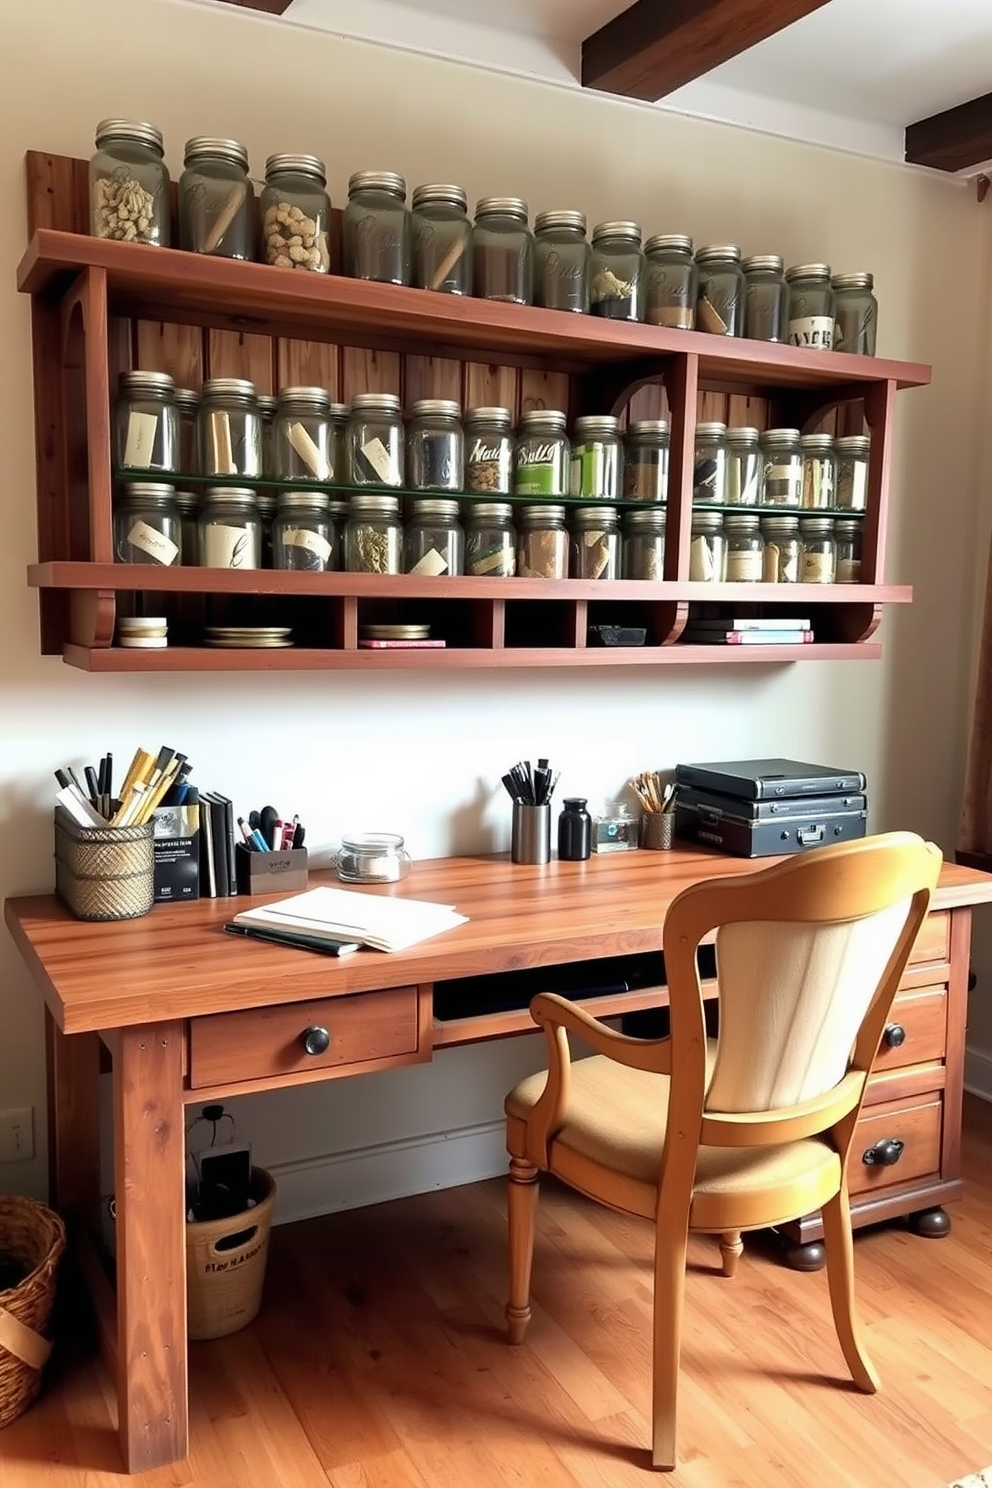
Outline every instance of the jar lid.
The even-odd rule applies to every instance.
[[[771,254],[750,255],[742,261],[742,269],[745,274],[763,271],[778,273],[782,273],[784,268],[784,261],[779,255]]]
[[[479,524],[489,521],[499,523],[512,521],[513,515],[513,509],[511,504],[507,502],[474,502],[468,509],[467,522]]]
[[[136,481],[120,486],[120,499],[130,501],[140,501],[152,504],[171,502],[175,499],[175,487],[170,483]]]
[[[794,535],[798,533],[798,517],[793,514],[777,514],[773,515],[761,515],[760,524],[762,532],[774,535]]]
[[[287,153],[270,155],[265,162],[265,178],[267,182],[274,176],[284,173],[293,173],[303,175],[319,182],[322,187],[326,186],[326,165],[320,158],[310,154],[296,154]]]
[[[611,505],[584,505],[580,507],[574,507],[572,513],[573,525],[577,527],[616,526],[618,519],[618,511],[616,507]]]
[[[327,414],[330,409],[330,398],[326,390],[318,386],[285,386],[279,389],[278,400],[278,405],[281,410],[285,405],[302,404],[311,406],[315,411]]]
[[[229,398],[254,401],[257,397],[255,385],[250,380],[237,378],[211,378],[204,382],[201,396],[203,400],[215,398]]]
[[[585,214],[576,210],[545,210],[536,215],[534,229],[536,233],[558,229],[574,230],[584,236],[587,229],[587,220]]]
[[[798,518],[801,531],[817,534],[831,534],[834,530],[834,518],[819,515],[809,516],[801,514]]]
[[[255,495],[256,506],[260,517],[264,520],[270,520],[275,514],[277,506],[277,499],[274,493],[258,491]]]
[[[858,517],[833,517],[835,536],[851,537],[858,536],[862,533],[862,518]]]
[[[411,412],[413,418],[424,417],[437,417],[458,420],[461,414],[461,407],[457,401],[444,399],[419,399],[414,402]]]
[[[503,428],[508,429],[512,427],[512,415],[511,410],[505,407],[493,406],[481,406],[467,410],[465,417],[465,425],[477,423],[495,424]]]
[[[737,512],[733,513],[725,513],[723,517],[725,531],[750,532],[755,532],[759,530],[759,514],[750,512]]]
[[[522,413],[520,421],[520,434],[527,432],[564,432],[567,425],[566,415],[563,411],[548,409],[533,409]]]
[[[619,433],[619,420],[613,415],[590,415],[576,418],[573,429],[573,435],[574,439],[592,438],[616,438]]]
[[[425,184],[415,187],[412,195],[411,204],[414,211],[423,205],[434,204],[452,206],[463,212],[467,210],[467,193],[462,187],[452,184]]]
[[[398,852],[404,848],[404,839],[402,835],[384,832],[365,832],[342,835],[342,847],[352,852],[378,855]],[[419,631],[423,627],[412,627]]]
[[[332,419],[346,419],[348,415],[348,405],[340,402],[331,402],[329,405],[329,413]]]
[[[176,505],[181,515],[187,517],[196,513],[200,504],[200,499],[197,493],[187,490],[178,490],[175,494]]]
[[[325,493],[311,490],[286,490],[278,493],[277,504],[277,510],[280,514],[284,510],[314,509],[323,514],[328,514],[329,499]]]
[[[618,239],[635,241],[639,246],[642,238],[642,230],[640,224],[630,221],[607,221],[597,224],[594,228],[592,234],[592,241],[594,245],[602,241]]]
[[[817,454],[832,454],[834,450],[834,441],[833,436],[823,433],[813,433],[815,434],[802,435],[800,439],[800,447],[804,453]]]
[[[563,798],[563,807],[577,810],[586,808],[588,798]]]
[[[228,501],[235,505],[243,506],[252,510],[256,509],[256,494],[251,487],[242,487],[212,486],[205,489],[204,496],[205,502],[214,502],[219,503]]]
[[[164,154],[164,140],[162,132],[155,126],[147,122],[121,118],[107,118],[97,124],[95,134],[95,144],[98,149],[109,143],[116,141],[140,143],[154,149],[160,154]]]
[[[669,424],[667,420],[661,419],[646,419],[632,422],[628,427],[627,434],[628,438],[632,437],[648,439],[652,438],[667,439],[669,435]]]
[[[736,447],[750,448],[756,447],[759,439],[759,431],[756,427],[744,426],[727,428],[726,439],[729,446]]]
[[[347,516],[348,510],[348,501],[341,499],[328,498],[328,510],[331,520],[336,521],[342,520]]]
[[[696,261],[700,264],[720,260],[728,260],[735,263],[740,263],[742,254],[740,246],[734,245],[706,245],[699,248],[696,253]]]
[[[760,437],[761,445],[776,447],[798,443],[801,437],[799,429],[783,428],[765,430]]]
[[[723,439],[727,433],[726,425],[718,421],[704,421],[696,424],[695,429],[696,440],[706,440]]]
[[[184,153],[184,165],[189,166],[202,159],[209,158],[219,158],[239,166],[247,172],[249,161],[247,148],[236,140],[203,136],[191,138],[186,143]]]
[[[269,418],[273,417],[277,406],[277,400],[274,396],[260,394],[257,398],[258,409],[263,418]]]
[[[401,201],[405,201],[406,193],[406,181],[402,175],[389,171],[363,170],[354,173],[349,177],[348,190],[349,197],[362,190],[382,190]]]
[[[379,412],[398,416],[402,410],[399,396],[391,393],[370,392],[355,395],[351,401],[351,412],[355,414],[366,412]]]
[[[119,388],[122,393],[149,393],[159,396],[174,396],[175,388],[174,379],[168,373],[140,370],[121,372],[119,379]]]
[[[785,274],[787,282],[791,283],[797,280],[812,279],[810,280],[829,282],[831,275],[831,270],[829,265],[821,263],[814,263],[789,267]]]
[[[504,216],[509,216],[519,220],[526,224],[529,215],[527,202],[519,198],[495,196],[479,199],[476,206],[475,215],[476,219],[493,215]]]
[[[691,236],[682,234],[654,234],[645,242],[645,252],[650,254],[655,252],[672,251],[692,255],[693,249],[693,240]]]
[[[535,528],[564,524],[565,516],[565,506],[551,503],[536,505],[530,505],[519,508],[517,512],[518,525],[526,527]]]
[[[723,531],[723,517],[722,512],[697,508],[693,508],[692,517],[692,532],[697,533],[708,533],[715,534]]]
[[[375,493],[367,493],[353,492],[350,497],[350,517],[375,515],[397,517],[399,513],[399,501],[398,497]]]
[[[624,525],[626,529],[660,531],[665,528],[667,515],[665,506],[629,509],[624,513]]]
[[[834,275],[831,280],[832,286],[835,290],[862,289],[870,292],[873,288],[873,274],[865,271],[856,272]]]
[[[199,394],[193,390],[185,388],[174,388],[173,399],[177,406],[184,412],[195,413],[199,404]]]
[[[411,520],[433,519],[457,520],[459,512],[459,506],[458,501],[450,498],[428,497],[419,497],[411,499]]]
[[[844,454],[851,456],[866,457],[870,454],[870,435],[863,434],[838,437],[835,441],[835,453]]]

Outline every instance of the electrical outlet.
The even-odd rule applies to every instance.
[[[0,1111],[0,1163],[19,1162],[34,1158],[33,1107],[22,1108]]]

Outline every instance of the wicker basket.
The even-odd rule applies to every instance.
[[[276,1185],[270,1174],[261,1168],[252,1169],[251,1194],[255,1206],[225,1219],[186,1223],[188,1337],[194,1341],[224,1337],[250,1324],[259,1311],[264,1283],[270,1230],[276,1195]]]
[[[59,1216],[40,1202],[26,1197],[0,1197],[0,1255],[29,1271],[19,1285],[0,1292],[0,1427],[7,1425],[25,1411],[40,1392],[42,1370],[52,1347],[41,1331],[47,1327],[54,1302],[57,1268],[65,1246],[65,1228]]]
[[[130,827],[83,828],[61,807],[55,807],[56,892],[77,918],[96,921],[120,920],[142,916],[151,910],[154,899],[154,870],[153,823]]]

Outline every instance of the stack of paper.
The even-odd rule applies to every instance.
[[[412,899],[363,893],[359,891],[320,887],[281,901],[241,912],[234,919],[235,924],[301,933],[330,940],[352,941],[385,951],[399,951],[466,922],[467,917],[456,912],[453,906]]]

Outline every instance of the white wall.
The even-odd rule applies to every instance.
[[[53,767],[167,742],[191,756],[200,782],[229,792],[242,810],[265,799],[305,817],[313,847],[330,850],[350,823],[402,830],[415,857],[507,847],[509,812],[498,778],[512,758],[546,753],[562,766],[561,794],[612,795],[632,772],[692,758],[771,753],[862,766],[870,776],[874,827],[911,826],[952,847],[962,775],[976,569],[972,545],[980,400],[977,373],[983,241],[980,212],[958,182],[666,114],[632,104],[295,30],[234,9],[212,11],[151,0],[35,0],[31,7],[4,7],[0,60],[0,346],[5,540],[0,545],[0,814],[0,895],[50,889]],[[432,178],[462,181],[470,194],[523,193],[533,207],[579,206],[590,218],[637,216],[648,231],[689,230],[698,241],[740,241],[747,251],[778,250],[791,262],[825,257],[839,269],[873,268],[881,301],[880,352],[934,363],[933,388],[902,394],[893,486],[890,576],[916,585],[917,604],[886,616],[882,663],[769,667],[403,676],[90,677],[38,656],[36,600],[23,579],[36,550],[28,301],[14,292],[14,269],[24,246],[22,154],[29,148],[88,156],[96,120],[111,113],[152,119],[165,130],[169,166],[178,173],[184,138],[199,132],[232,135],[248,144],[256,176],[269,151],[306,148],[326,157],[337,203],[353,168],[400,169],[411,184]],[[533,1041],[443,1055],[433,1067],[240,1103],[241,1122],[266,1164],[377,1144],[381,1188],[361,1188],[353,1164],[332,1162],[310,1177],[284,1170],[298,1209],[470,1175],[499,1160],[498,1122],[503,1090],[541,1051]],[[40,1003],[5,931],[0,938],[0,1106],[44,1103]],[[0,1188],[43,1191],[41,1159],[0,1170]],[[439,1151],[409,1139],[470,1129]]]

